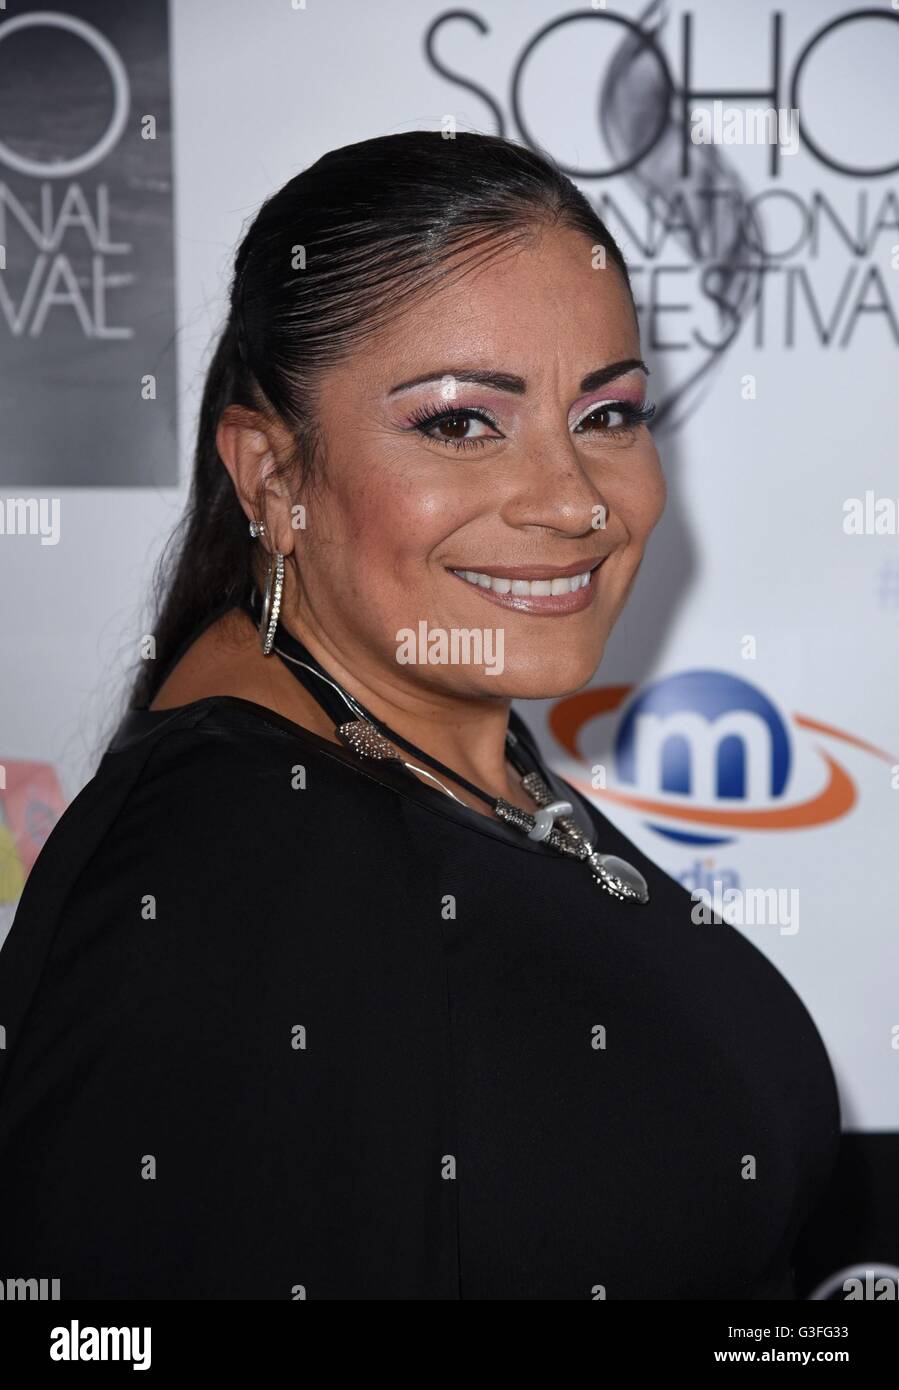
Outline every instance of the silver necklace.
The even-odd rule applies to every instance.
[[[398,750],[398,745],[406,748],[418,758],[457,780],[470,791],[491,806],[497,818],[536,841],[544,843],[561,854],[586,862],[596,883],[616,899],[644,904],[649,901],[648,886],[644,877],[633,865],[619,856],[602,854],[596,851],[573,818],[571,802],[558,799],[540,772],[524,768],[515,752],[518,741],[513,731],[507,732],[507,745],[511,762],[521,776],[521,786],[539,808],[536,815],[514,805],[501,797],[493,797],[395,733],[361,706],[344,688],[321,668],[296,658],[279,646],[272,648],[285,660],[303,668],[323,681],[339,695],[354,717],[334,727],[339,740],[361,757],[398,762],[410,771],[429,780],[460,805],[467,805],[432,773],[407,761]]]

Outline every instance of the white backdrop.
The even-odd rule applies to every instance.
[[[597,804],[670,873],[688,883],[796,892],[798,931],[774,924],[741,926],[799,990],[824,1036],[839,1079],[845,1129],[899,1129],[899,922],[899,719],[899,572],[896,372],[899,337],[899,207],[895,172],[847,173],[831,165],[882,167],[899,161],[895,100],[899,70],[899,18],[887,3],[863,20],[832,0],[781,0],[781,80],[777,104],[790,110],[793,72],[805,46],[817,36],[801,70],[800,112],[823,160],[804,141],[771,172],[769,147],[743,143],[691,148],[690,177],[681,178],[677,102],[661,103],[661,138],[631,172],[576,180],[623,242],[640,300],[652,400],[680,402],[657,436],[669,485],[669,505],[593,685],[630,687],[614,710],[584,719],[576,758],[553,734],[551,702],[521,708],[563,774],[588,781],[599,764],[609,775]],[[145,600],[153,562],[183,507],[202,379],[223,313],[232,250],[262,199],[328,148],[386,133],[456,121],[459,127],[525,137],[515,117],[562,163],[591,173],[614,165],[660,92],[654,59],[633,63],[616,95],[610,83],[640,4],[566,7],[543,0],[476,0],[469,14],[437,25],[428,59],[424,36],[451,7],[424,0],[307,0],[173,0],[171,34],[179,487],[52,487],[60,502],[59,544],[43,546],[35,535],[0,535],[3,682],[0,760],[49,764],[69,800],[92,773],[146,620]],[[667,789],[647,760],[635,782],[614,750],[631,699],[655,686],[648,713],[676,719],[692,711],[692,754],[716,736],[709,718],[723,703],[742,714],[746,746],[763,730],[740,681],[767,701],[790,746],[787,780],[735,795]],[[693,16],[688,42],[693,87],[740,109],[776,104],[727,97],[728,91],[771,87],[773,3],[699,0],[654,8],[650,21],[676,87],[684,84],[684,13]],[[700,339],[719,342],[735,324],[715,314],[730,224],[702,222],[702,197],[711,187],[753,205],[767,254],[732,343],[714,353]],[[868,493],[883,504],[878,534],[846,534],[845,504]],[[653,185],[669,197],[667,234],[651,214]],[[103,440],[105,394],[97,381],[95,432]],[[756,276],[763,258],[744,247],[739,263]],[[691,218],[707,240],[691,247],[683,231]],[[689,670],[706,673],[686,688],[676,679]],[[573,18],[526,47],[554,19]],[[7,873],[6,925],[14,908]]]

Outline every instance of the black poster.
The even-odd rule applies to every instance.
[[[0,485],[33,488],[76,486],[171,486],[177,484],[176,390],[171,111],[167,1],[77,0],[53,7],[16,0],[0,10]]]

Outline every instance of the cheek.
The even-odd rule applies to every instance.
[[[629,471],[627,477],[614,492],[610,491],[608,502],[613,513],[617,511],[633,543],[643,544],[662,515],[667,497],[667,488],[657,453],[653,450],[652,455]]]
[[[461,523],[460,516],[464,503],[457,488],[412,476],[405,469],[372,467],[361,485],[346,491],[333,501],[342,536],[345,568],[366,570],[369,585],[376,581],[381,589],[401,586],[407,595],[410,584],[421,582],[423,566],[445,538]]]

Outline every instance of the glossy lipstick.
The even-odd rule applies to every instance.
[[[539,565],[499,566],[493,565],[467,570],[450,568],[449,572],[488,601],[515,611],[536,615],[555,616],[578,612],[588,607],[593,600],[597,589],[596,573],[606,556],[599,559],[576,561],[564,567]],[[562,593],[516,593],[512,591],[516,581],[542,581],[550,583],[554,580],[570,579],[581,574],[589,576],[579,588]],[[465,573],[509,581],[509,590],[503,592],[466,577]]]

